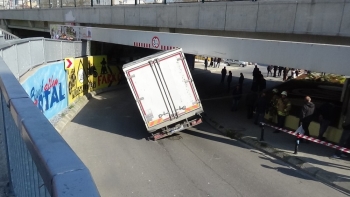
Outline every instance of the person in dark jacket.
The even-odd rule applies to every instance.
[[[276,77],[276,73],[277,73],[278,66],[274,65],[276,66],[273,66],[274,72],[273,77]]]
[[[211,57],[210,62],[210,67],[213,67],[214,63],[213,61],[214,59],[215,58]]]
[[[266,90],[266,80],[265,80],[263,75],[261,74],[259,79],[258,80],[258,91],[260,92],[264,90],[265,88]]]
[[[248,95],[247,93],[246,100],[247,117],[248,119],[252,119],[253,117],[253,113],[256,101],[257,101],[257,97],[258,97],[256,92],[251,91]]]
[[[334,111],[334,104],[330,103],[331,102],[326,102],[320,107],[319,114],[319,119],[320,127],[319,132],[318,139],[322,140],[324,139],[323,135],[326,131],[332,120]]]
[[[284,67],[280,66],[278,68],[278,76],[282,76],[281,75],[283,68]]]
[[[266,96],[267,95],[263,92],[258,99],[256,103],[255,109],[256,113],[254,124],[258,125],[259,124],[262,122],[264,122],[264,116],[267,111],[268,107]]]
[[[239,84],[241,88],[243,87],[244,75],[241,73],[240,72]]]
[[[305,98],[305,103],[302,108],[300,115],[300,120],[302,127],[305,132],[305,135],[309,136],[309,130],[308,128],[312,120],[315,108],[315,106],[311,101],[311,97],[307,96]]]
[[[207,70],[208,64],[208,57],[206,57],[204,61],[205,69],[206,70]]]
[[[259,71],[259,67],[258,69],[257,64],[255,64],[255,66],[253,70],[253,77],[254,79],[257,75]]]
[[[230,90],[232,79],[232,73],[233,72],[229,71],[229,74],[227,78],[228,88],[228,93]]]
[[[238,105],[242,95],[241,89],[239,85],[237,85],[233,90],[233,101],[231,109],[231,111],[237,111],[238,109]]]
[[[221,72],[222,76],[221,81],[221,83],[225,83],[224,82],[227,72],[226,67],[224,67]]]

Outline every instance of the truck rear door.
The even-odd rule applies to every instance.
[[[124,65],[123,69],[125,73],[144,121],[148,131],[152,132],[167,125],[180,121],[203,111],[199,98],[186,61],[181,49],[176,50],[161,52],[151,56],[142,59],[135,62]]]

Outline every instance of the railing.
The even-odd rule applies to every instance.
[[[57,40],[38,38],[30,38],[28,39],[10,40],[0,46],[0,55],[8,66],[12,72],[16,77],[18,79],[29,70],[38,65],[49,62],[55,61],[62,60],[66,57],[78,57],[86,55],[86,51],[89,48],[85,45],[86,42],[83,43],[79,41],[69,41]]]
[[[15,36],[17,35],[12,34],[9,32],[2,29],[0,29],[0,36],[3,36],[5,40],[10,40],[19,39],[19,37]]]
[[[2,148],[0,152],[6,155],[5,163],[0,163],[1,170],[7,167],[13,195],[20,197],[40,196],[82,196],[86,197],[95,196],[100,196],[89,171],[79,158],[55,129],[40,111],[33,103],[3,59],[0,59],[0,144]],[[40,38],[32,39],[22,40],[2,49],[1,54],[6,59],[11,57],[16,59],[10,62],[11,68],[16,70],[20,74],[25,73],[27,69],[40,63],[57,60],[67,54],[62,51],[63,44],[66,49],[71,48],[76,48],[70,55],[75,55],[79,56],[84,55],[83,50],[79,50],[75,47],[82,46],[81,42],[72,42],[68,43]],[[29,61],[21,49],[31,49],[30,46],[36,46],[30,51],[31,55],[39,53],[34,61]],[[54,53],[47,53],[48,49],[56,52]],[[12,53],[16,55],[11,56],[7,55]],[[5,160],[0,158],[0,162]],[[24,63],[27,60],[28,64]]]
[[[0,9],[31,9],[42,8],[77,7],[83,7],[104,6],[127,5],[150,4],[159,4],[180,3],[201,3],[208,2],[227,1],[231,1],[229,0],[16,0],[18,1],[10,0],[0,0]],[[232,1],[251,1],[253,0],[230,0]]]

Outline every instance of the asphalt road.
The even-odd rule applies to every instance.
[[[337,197],[346,195],[334,189],[301,173],[287,165],[241,143],[223,136],[209,126],[204,123],[196,127],[182,132],[178,135],[155,142],[145,140],[148,134],[130,91],[127,86],[116,91],[104,93],[93,98],[66,127],[62,134],[65,139],[90,170],[102,197],[136,196],[151,197],[173,197],[177,196],[194,197],[228,197],[243,196],[252,197],[257,196],[268,197],[306,196],[311,197],[328,196]],[[201,87],[202,94],[209,94],[210,92]],[[212,82],[208,79],[202,79],[201,83]],[[201,78],[200,71],[193,78]],[[219,77],[212,74],[213,80]]]

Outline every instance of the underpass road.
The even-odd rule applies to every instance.
[[[346,195],[297,171],[285,164],[249,147],[242,143],[225,137],[205,123],[179,133],[180,135],[170,137],[156,142],[144,140],[148,135],[135,102],[128,87],[105,93],[94,97],[66,127],[61,134],[90,170],[102,197],[133,196],[158,197],[173,197],[177,196],[192,197],[238,197],[245,196],[249,197],[262,196],[274,197],[303,196],[313,197],[326,196],[338,197]]]

